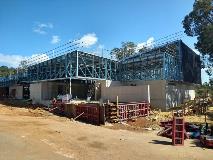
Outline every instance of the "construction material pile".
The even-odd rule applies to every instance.
[[[171,108],[170,110],[182,110],[184,115],[204,115],[210,106],[213,105],[213,103],[211,99],[209,98],[195,98],[197,99],[187,101],[179,106]]]

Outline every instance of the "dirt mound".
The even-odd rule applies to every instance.
[[[38,107],[34,109],[32,108],[34,107],[27,108],[29,109],[25,108],[20,108],[12,106],[4,105],[0,104],[0,110],[1,114],[16,116],[28,116],[37,117],[48,116],[52,114],[47,111],[43,109]]]

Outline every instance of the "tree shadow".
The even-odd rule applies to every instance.
[[[201,144],[199,139],[192,139],[191,144],[192,144],[194,145],[189,147],[202,147],[202,144]]]
[[[51,112],[48,107],[42,104],[32,104],[32,101],[31,100],[27,100],[11,99],[2,99],[4,100],[0,100],[0,104],[5,105],[7,107],[22,108],[35,110],[39,108],[43,110],[47,111],[57,116],[64,117],[66,117],[64,113],[60,110],[59,109],[55,109],[54,112]]]
[[[208,118],[212,121],[213,121],[213,111],[208,111],[207,114]]]
[[[153,141],[148,143],[157,144],[168,145],[172,145],[172,142],[165,141],[157,140],[151,140]]]
[[[37,107],[45,109],[48,108],[44,105],[40,104],[32,104],[32,101],[30,100],[26,100],[10,99],[1,99],[0,102],[0,104],[13,107],[19,108],[34,109],[39,108]]]
[[[205,149],[213,149],[213,147],[206,146],[201,143],[199,139],[192,139],[194,140],[190,143],[194,145],[189,147],[199,147]]]

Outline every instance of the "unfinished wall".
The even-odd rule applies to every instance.
[[[149,85],[150,87],[150,103],[153,107],[160,108],[163,110],[165,110],[166,102],[165,88],[166,82],[165,80],[153,80],[145,81],[139,80],[135,80],[133,81],[123,82],[117,81],[107,82],[108,85],[113,86],[118,86],[116,85],[125,86],[136,86],[136,88],[140,86],[145,86]]]
[[[15,86],[10,86],[9,89],[9,95],[14,98],[19,99],[23,99],[23,86],[21,85],[13,85]]]
[[[30,84],[30,99],[32,99],[33,103],[38,103],[46,105],[50,103],[50,101],[53,97],[57,97],[58,93],[58,88],[59,84],[56,82],[36,82],[38,83],[34,83]]]
[[[57,97],[58,93],[58,85],[60,85],[56,83],[58,82],[42,82],[42,89],[41,87],[42,91],[42,100],[50,100],[54,97]]]
[[[33,104],[37,103],[41,103],[42,97],[42,83],[37,82],[39,83],[34,83],[30,84],[30,99],[32,99],[32,103],[35,103]]]
[[[119,101],[129,102],[134,101],[138,101],[138,99],[146,99],[148,94],[144,92],[144,88],[146,91],[146,86],[150,86],[149,90],[150,92],[150,102],[151,106],[155,108],[159,108],[162,110],[167,110],[168,108],[177,106],[181,104],[185,101],[187,100],[191,100],[195,98],[195,86],[192,84],[179,83],[175,82],[170,82],[163,80],[154,80],[148,81],[137,80],[133,81],[124,82],[114,81],[102,81],[101,84],[101,96],[103,100],[104,100],[108,99],[112,101],[116,101],[116,96],[118,95],[123,98],[119,98]]]
[[[142,101],[147,100],[145,101],[150,101],[150,96],[149,85],[133,86],[126,86],[122,85],[119,83],[115,81],[112,82],[108,81],[104,81],[102,82],[101,91],[101,96],[103,101],[107,101],[108,100],[112,102],[116,102],[116,99],[118,95],[119,102],[129,102],[138,101]]]
[[[43,82],[39,82],[30,84],[30,98],[32,99],[33,103],[38,103],[46,105],[50,104],[50,101],[54,98],[56,98],[59,94],[64,95],[69,93],[69,84],[68,84],[63,81],[47,81]],[[71,85],[72,90],[72,94],[73,98],[77,97],[82,99],[82,98],[86,99],[86,97],[88,89],[88,85],[83,83],[84,84],[78,83],[72,83],[72,87]]]
[[[138,86],[143,85],[149,85],[150,87],[150,104],[154,107],[159,108],[163,110],[165,110],[166,102],[165,88],[166,82],[165,80],[152,80],[146,81],[138,80],[134,80],[136,81],[126,82],[126,84],[130,85],[134,85]]]

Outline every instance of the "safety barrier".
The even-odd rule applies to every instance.
[[[119,103],[118,106],[118,113],[119,117],[117,118],[121,121],[124,121],[129,119],[133,119],[138,117],[149,116],[150,110],[150,104],[144,101],[143,102],[139,102],[123,103]]]
[[[80,105],[76,107],[76,114],[77,116],[80,115],[78,119],[85,122],[97,125],[100,125],[100,106],[97,104],[80,104]]]

